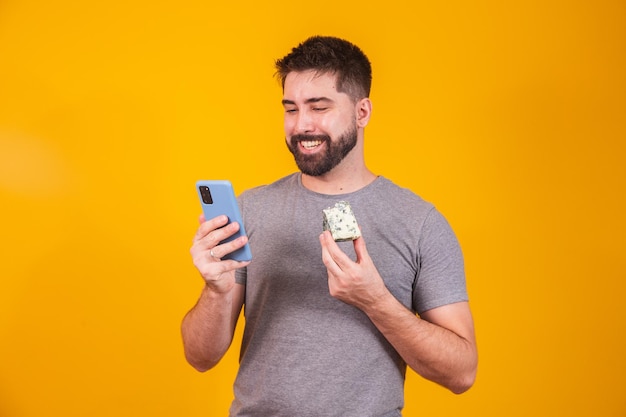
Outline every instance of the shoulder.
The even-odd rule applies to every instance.
[[[413,204],[422,205],[426,207],[432,207],[431,203],[427,201],[410,189],[399,185],[388,179],[386,177],[380,176],[374,184],[375,186],[374,191],[392,195],[396,198],[399,198],[405,201]]]
[[[384,214],[384,223],[406,232],[417,233],[418,241],[423,242],[443,236],[453,239],[454,235],[451,226],[442,212],[431,202],[426,200],[408,188],[402,187],[383,177],[380,176],[360,202],[359,211],[365,211],[374,216],[377,222],[383,221],[380,216]]]
[[[380,176],[368,192],[368,198],[370,202],[380,206],[385,206],[391,211],[398,213],[399,216],[425,220],[430,215],[432,211],[436,211],[434,204],[424,199],[409,188],[400,186],[385,177]]]

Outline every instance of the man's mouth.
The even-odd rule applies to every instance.
[[[290,139],[290,145],[293,150],[300,149],[301,152],[308,153],[313,153],[325,143],[323,142],[330,142],[330,136],[321,134],[319,135],[315,135],[295,134]]]
[[[322,144],[324,142],[321,140],[302,140],[304,141],[300,141],[301,146],[306,149],[309,150],[313,149]]]

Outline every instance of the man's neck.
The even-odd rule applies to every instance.
[[[327,173],[321,176],[313,176],[302,174],[302,183],[304,187],[312,191],[322,194],[332,195],[345,194],[357,191],[373,182],[378,177],[372,172],[364,166],[359,170],[342,170],[339,166]]]

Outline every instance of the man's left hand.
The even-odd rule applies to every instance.
[[[328,282],[330,294],[337,299],[362,309],[366,308],[382,298],[388,291],[378,271],[368,253],[363,236],[353,240],[356,257],[356,262],[349,258],[339,247],[329,231],[324,231],[320,236],[320,241],[322,248],[322,260],[328,271]]]

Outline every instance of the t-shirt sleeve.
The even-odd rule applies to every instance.
[[[419,314],[431,309],[445,305],[468,300],[465,278],[463,255],[457,238],[446,219],[434,207],[425,219],[419,245],[419,263],[420,267],[413,294],[413,302],[415,311]]]
[[[247,280],[247,267],[242,267],[244,268],[240,268],[235,271],[235,282],[239,284],[245,285]]]
[[[248,207],[245,205],[246,199],[246,191],[237,197],[238,205],[239,206],[246,229],[249,227],[246,223],[247,214],[245,209]],[[235,279],[236,283],[240,284],[245,285],[247,281],[247,267],[243,267],[245,268],[240,268],[235,271]]]

